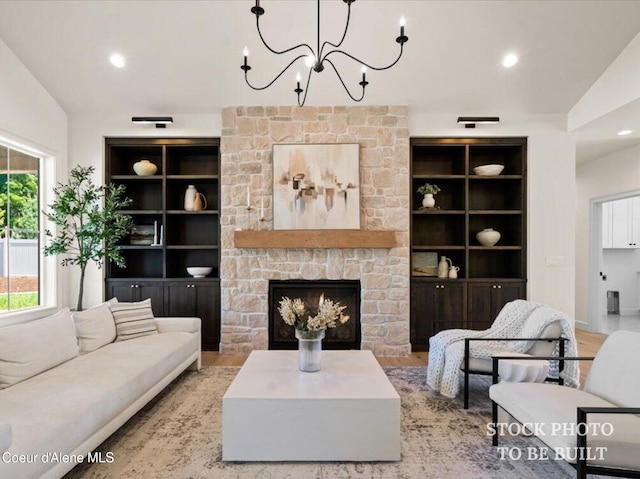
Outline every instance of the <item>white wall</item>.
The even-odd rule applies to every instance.
[[[69,170],[77,165],[94,166],[96,170],[95,183],[102,183],[104,179],[104,137],[219,137],[221,133],[221,112],[193,115],[173,115],[169,112],[144,112],[132,111],[131,114],[83,113],[69,115]],[[102,302],[104,288],[103,271],[97,268],[93,263],[87,267],[83,306],[87,308]],[[158,130],[154,125],[136,125],[131,122],[131,117],[146,115],[173,116],[174,124]],[[75,305],[78,291],[79,271],[74,270],[68,279],[67,303]]]
[[[566,115],[534,115],[522,117],[510,117],[502,115],[499,125],[479,125],[474,129],[466,129],[456,123],[456,115],[431,115],[427,113],[414,111],[409,107],[409,127],[411,136],[477,137],[528,136],[528,210],[527,214],[528,252],[528,299],[545,303],[565,313],[571,318],[575,318],[575,264],[574,251],[575,229],[575,140],[573,135],[566,132]],[[550,256],[561,257],[565,265],[558,267],[546,267],[546,258]]]
[[[54,181],[62,181],[66,178],[67,166],[67,117],[64,111],[0,38],[0,136],[16,142],[25,144],[55,158],[55,171],[50,164],[45,166],[55,176]],[[66,284],[66,269],[57,266],[58,262],[54,256],[46,260],[42,266],[46,273],[47,269],[58,269],[58,284]],[[59,288],[52,301],[61,306],[66,305],[63,293],[64,288]]]
[[[588,310],[588,291],[590,268],[590,204],[591,200],[640,189],[640,146],[635,146],[598,159],[578,164],[576,170],[576,241],[575,245],[576,253],[576,320],[586,329],[590,329]]]

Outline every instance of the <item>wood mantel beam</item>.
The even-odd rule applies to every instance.
[[[389,249],[399,245],[394,231],[333,230],[282,230],[256,231],[251,230],[247,231],[234,231],[234,248],[271,248],[294,249],[367,248]]]

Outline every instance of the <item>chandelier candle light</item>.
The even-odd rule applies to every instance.
[[[303,301],[299,298],[292,300],[286,296],[280,301],[278,310],[285,323],[294,327],[299,347],[299,369],[304,372],[315,372],[320,370],[321,342],[325,335],[326,328],[335,328],[338,320],[342,325],[350,319],[348,315],[343,315],[342,312],[346,307],[325,298],[323,293],[320,297],[316,316],[312,316]]]
[[[389,69],[399,61],[403,53],[403,46],[409,40],[405,33],[405,19],[401,16],[400,23],[400,34],[395,40],[400,46],[398,57],[389,65],[382,67],[373,66],[340,49],[346,37],[349,25],[351,9],[351,5],[356,0],[343,0],[347,5],[347,13],[345,29],[340,41],[336,44],[325,40],[321,45],[320,34],[320,0],[317,0],[317,47],[315,51],[308,43],[303,43],[281,51],[276,50],[269,46],[263,37],[260,27],[260,18],[265,12],[264,8],[260,6],[260,0],[256,0],[255,5],[250,11],[256,16],[256,25],[259,37],[266,48],[274,54],[281,55],[301,48],[306,49],[310,52],[296,56],[272,81],[263,86],[254,86],[249,82],[248,71],[252,69],[248,62],[249,51],[246,46],[243,51],[244,63],[240,68],[244,71],[246,84],[254,90],[264,90],[273,84],[293,65],[299,60],[305,58],[305,63],[309,67],[309,71],[304,89],[300,88],[302,79],[299,71],[296,76],[296,87],[294,91],[297,95],[298,106],[304,106],[307,97],[311,76],[314,71],[318,73],[323,71],[326,63],[332,67],[345,90],[353,101],[359,102],[364,98],[365,88],[368,84],[366,77],[367,68],[378,71]],[[335,55],[345,56],[362,65],[362,80],[358,83],[362,88],[362,94],[358,97],[354,96],[345,83],[337,68],[329,57]]]

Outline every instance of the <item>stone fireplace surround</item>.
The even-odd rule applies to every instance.
[[[222,111],[220,220],[221,226],[221,331],[220,353],[225,354],[247,354],[252,350],[268,348],[268,285],[270,279],[359,279],[361,283],[361,347],[381,356],[407,356],[410,352],[409,325],[409,302],[410,286],[409,253],[410,195],[408,110],[406,106],[273,107],[228,107]],[[263,229],[272,229],[272,145],[276,143],[354,143],[360,144],[361,229],[367,231],[395,231],[398,245],[389,249],[346,248],[312,249],[258,249],[234,248],[235,229],[258,229],[258,211],[263,200],[266,214]],[[248,187],[250,191],[252,209],[248,225],[246,203]]]

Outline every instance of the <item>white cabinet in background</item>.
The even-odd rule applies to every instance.
[[[603,223],[603,235],[602,240],[603,248],[627,249],[640,248],[640,197],[634,197],[603,203],[602,215]]]
[[[612,248],[612,216],[613,202],[603,202],[602,205],[602,248]]]

